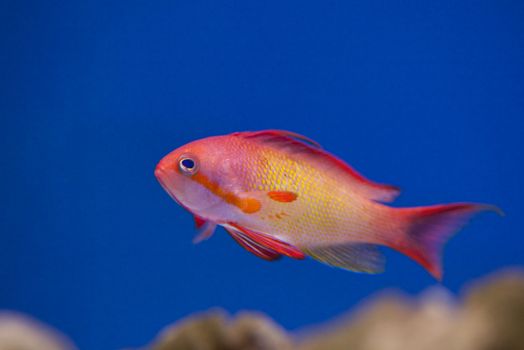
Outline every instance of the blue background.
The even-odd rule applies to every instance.
[[[412,294],[436,283],[421,267],[402,255],[389,251],[387,271],[381,275],[369,276],[333,269],[310,260],[267,263],[245,252],[221,230],[211,240],[194,247],[191,242],[194,232],[191,216],[170,199],[153,177],[154,164],[167,152],[194,139],[236,131],[275,128],[292,130],[309,136],[372,179],[401,186],[404,191],[394,205],[408,206],[457,201],[477,201],[498,204],[508,214],[505,218],[483,213],[449,243],[445,252],[445,286],[456,292],[469,281],[505,266],[524,264],[522,203],[524,107],[524,1],[318,1],[209,2],[205,1],[29,2],[4,0],[0,4],[1,49],[0,116],[1,178],[0,245],[0,308],[24,311],[66,332],[82,349],[104,349],[143,345],[168,323],[194,312],[218,305],[232,312],[242,309],[262,310],[291,330],[332,318],[379,290],[396,286]]]

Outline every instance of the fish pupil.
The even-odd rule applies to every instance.
[[[182,167],[188,170],[191,170],[195,167],[195,163],[192,159],[186,158],[182,160],[181,159],[181,163]]]

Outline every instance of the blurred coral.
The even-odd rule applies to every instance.
[[[27,316],[13,312],[0,312],[0,350],[73,350],[77,348],[63,335],[51,328]]]
[[[205,313],[193,315],[166,328],[144,350],[347,350],[504,350],[524,350],[524,271],[515,269],[501,272],[475,283],[466,290],[462,300],[457,300],[442,287],[430,288],[415,300],[396,292],[384,292],[373,297],[357,310],[337,321],[307,329],[293,335],[289,334],[263,314],[252,312],[242,312],[230,318],[223,310],[211,310]],[[71,350],[76,349],[69,340],[49,327],[20,314],[0,312],[0,350]]]
[[[412,349],[439,350],[497,350],[524,349],[524,272],[515,270],[502,272],[477,283],[466,292],[463,303],[456,301],[442,288],[433,288],[422,294],[416,301],[397,296],[387,295],[374,299],[348,320],[338,322],[306,336],[300,343],[299,350],[342,349],[373,350],[408,350]]]
[[[161,333],[156,341],[147,349],[158,350],[185,349],[190,350],[225,350],[240,349],[251,350],[270,350],[274,349],[285,350],[292,348],[291,341],[282,328],[262,314],[251,312],[241,312],[233,319],[229,319],[223,311],[214,310],[207,313],[190,317],[168,328]]]
[[[269,319],[262,315],[254,313],[242,313],[230,319],[222,312],[214,311],[189,318],[165,329],[147,350],[284,350],[288,349],[303,350],[422,350],[514,350],[524,350],[524,272],[519,270],[508,270],[489,277],[469,288],[461,302],[456,300],[442,287],[432,287],[415,300],[394,292],[387,292],[373,297],[355,312],[335,322],[300,332],[296,336],[287,335]]]

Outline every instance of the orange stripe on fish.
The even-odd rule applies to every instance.
[[[223,189],[220,185],[212,181],[207,177],[200,172],[192,176],[191,179],[197,182],[203,186],[211,192],[217,196],[221,198],[226,202],[235,206],[242,210],[244,213],[251,214],[260,211],[261,205],[259,201],[253,198],[242,198],[231,192]]]
[[[294,192],[282,191],[271,191],[267,193],[269,197],[273,200],[280,202],[291,202],[297,199],[297,194],[293,193]]]

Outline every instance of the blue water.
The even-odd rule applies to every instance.
[[[372,179],[401,186],[403,192],[394,205],[408,206],[457,201],[476,201],[496,204],[507,212],[503,219],[490,212],[479,216],[449,243],[445,251],[445,286],[456,292],[471,280],[510,265],[524,265],[522,180],[524,175],[524,3],[520,1],[415,1],[398,3],[389,1],[266,1],[262,2],[168,1],[135,1],[43,2],[1,1],[0,6],[1,45],[0,114],[1,179],[0,242],[0,309],[19,309],[66,332],[82,349],[109,349],[146,344],[163,326],[193,312],[219,306],[233,312],[242,309],[262,310],[289,329],[324,321],[345,311],[377,291],[395,286],[413,294],[436,283],[421,267],[402,255],[389,251],[386,273],[374,276],[349,273],[308,260],[267,263],[244,251],[221,230],[210,240],[195,247],[191,242],[194,232],[191,216],[170,199],[153,177],[154,164],[167,152],[193,139],[236,131],[275,128],[292,130],[309,136]]]

